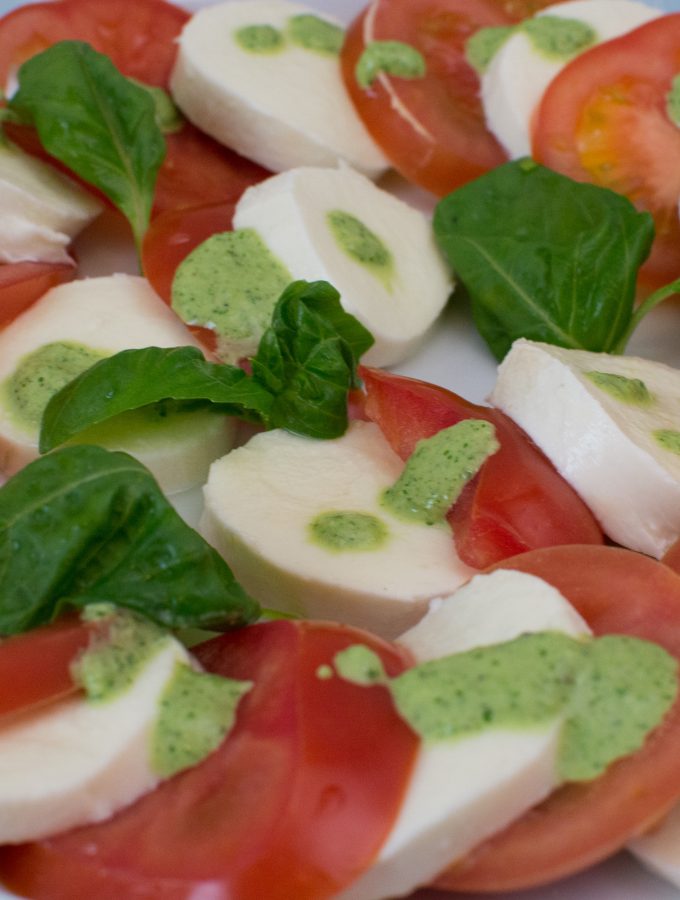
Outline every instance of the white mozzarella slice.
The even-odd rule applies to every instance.
[[[428,217],[348,167],[332,169],[302,167],[277,175],[247,190],[238,203],[234,219],[234,227],[255,229],[272,252],[287,268],[294,278],[327,280],[339,290],[343,307],[365,325],[375,338],[375,344],[364,357],[364,363],[377,366],[393,365],[413,353],[420,345],[445,305],[452,289],[451,275],[437,247]],[[366,260],[377,256],[364,238],[347,248],[338,236],[338,222],[354,220],[354,238],[362,225],[379,242],[373,246],[382,256],[380,266]]]
[[[537,48],[525,30],[517,30],[499,48],[481,79],[481,94],[488,128],[496,137],[511,158],[531,155],[531,128],[533,115],[548,85],[572,57],[565,59],[549,55]],[[569,0],[543,9],[536,16],[551,16],[575,20],[591,27],[595,33],[597,43],[617,37],[661,15],[661,11],[636,0]]]
[[[8,396],[8,383],[23,359],[46,345],[63,342],[75,343],[105,356],[127,349],[148,347],[200,346],[188,330],[143,278],[126,275],[78,280],[53,289],[0,332],[0,468],[7,477],[38,456],[38,427],[18,417]],[[210,463],[230,449],[233,441],[233,420],[208,412],[163,417],[133,413],[87,432],[83,439],[114,449],[127,450],[150,469],[167,493],[182,491],[205,481]]]
[[[162,695],[179,662],[185,662],[189,656],[180,643],[169,638],[147,662],[131,686],[118,696],[95,704],[82,697],[71,698],[51,705],[45,710],[18,718],[0,728],[0,771],[6,774],[0,787],[0,843],[17,843],[54,834],[82,824],[103,820],[156,786],[160,779],[151,766],[152,734]]]
[[[498,729],[453,741],[421,746],[399,816],[373,865],[347,889],[337,896],[336,900],[374,900],[407,895],[436,876],[486,838],[500,830],[532,806],[544,799],[557,785],[556,760],[562,718],[535,729]],[[514,639],[522,633],[559,630],[578,638],[591,633],[587,625],[561,594],[543,580],[524,573],[501,569],[487,575],[478,575],[445,600],[433,603],[431,613],[396,641],[410,651],[418,663],[477,647]]]
[[[680,535],[680,372],[663,364],[638,358],[571,350],[519,339],[499,367],[497,382],[490,397],[492,403],[516,421],[541,449],[592,510],[608,536],[621,545],[659,558]],[[624,395],[614,395],[602,385],[608,381]]]
[[[189,119],[204,131],[241,154],[276,172],[302,165],[329,166],[343,160],[374,178],[389,166],[356,114],[343,84],[337,54],[319,52],[298,45],[288,37],[291,18],[318,13],[302,5],[281,0],[239,0],[200,9],[185,27],[179,40],[178,55],[171,79],[171,89],[175,101]],[[265,53],[244,49],[236,38],[240,29],[268,26],[283,36],[281,47],[277,52]]]
[[[200,530],[226,560],[245,589],[263,605],[307,617],[337,620],[369,629],[391,639],[421,618],[431,598],[449,593],[474,573],[457,558],[449,526],[429,526],[392,517],[379,501],[384,490],[396,481],[404,466],[375,424],[355,421],[340,439],[321,441],[298,436],[279,430],[260,434],[213,465],[204,491],[205,507]],[[387,529],[386,541],[371,550],[330,550],[311,539],[309,527],[320,513],[354,511],[376,517]]]
[[[677,805],[668,816],[642,836],[629,843],[628,848],[639,861],[653,872],[680,888],[680,805]]]
[[[10,143],[0,144],[0,262],[13,262],[24,260],[51,262],[72,262],[67,252],[68,243],[102,211],[100,202],[45,163],[28,155]]]

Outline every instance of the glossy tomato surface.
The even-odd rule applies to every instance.
[[[481,845],[437,881],[438,886],[459,891],[506,891],[545,884],[586,868],[620,849],[630,837],[648,828],[680,798],[680,695],[671,711],[638,752],[612,765],[603,776],[589,783],[563,787],[500,834]],[[587,621],[595,635],[614,634],[630,635],[655,642],[680,660],[680,577],[663,564],[632,551],[612,547],[576,546],[540,549],[502,562],[495,568],[511,568],[539,576],[558,588]]]
[[[241,900],[321,900],[330,897],[371,863],[398,811],[419,742],[394,711],[388,692],[380,686],[361,687],[325,674],[336,653],[354,643],[365,643],[379,653],[391,674],[401,672],[406,662],[396,650],[363,632],[336,625],[278,621],[240,629],[194,649],[205,668],[225,676],[252,681],[253,687],[240,704],[234,730],[221,747],[197,767],[181,773],[110,821],[38,843],[0,850],[0,871],[9,886],[36,899],[69,900],[76,898],[149,898],[169,900],[192,897],[232,897]]]
[[[501,448],[485,462],[477,475],[470,481],[449,513],[448,519],[453,529],[457,552],[463,561],[476,568],[483,568],[505,558],[531,549],[569,543],[603,543],[602,532],[587,507],[541,452],[513,422],[498,410],[471,403],[445,389],[419,381],[364,367],[360,370],[366,389],[365,415],[378,424],[395,451],[405,460],[412,453],[417,442],[465,419],[474,418],[484,419],[494,425]]]
[[[68,264],[23,261],[15,263],[0,264],[0,327],[7,324],[41,297],[53,286],[72,280],[76,274],[76,266]]]
[[[657,235],[650,257],[640,275],[652,288],[680,277],[680,226],[678,220],[678,199],[680,195],[680,128],[669,117],[669,98],[675,77],[680,69],[680,13],[657,19],[615,40],[605,42],[582,54],[566,66],[548,87],[536,115],[533,144],[535,158],[550,167],[579,181],[588,181],[624,194],[640,209],[650,212],[654,218]]]

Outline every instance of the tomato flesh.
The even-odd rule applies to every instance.
[[[457,891],[510,891],[541,885],[580,871],[616,852],[634,835],[642,832],[670,809],[680,796],[680,696],[671,711],[638,752],[612,765],[603,776],[589,783],[565,786],[499,834],[480,846],[438,879],[436,886]],[[583,616],[596,635],[613,634],[630,635],[655,642],[680,660],[680,577],[664,565],[641,554],[615,547],[575,546],[537,550],[502,562],[494,568],[511,568],[539,576],[558,588]]]
[[[481,568],[518,553],[541,547],[573,543],[603,543],[603,535],[590,511],[539,450],[513,422],[498,410],[468,402],[443,388],[382,371],[362,367],[361,373],[366,389],[365,415],[378,424],[396,453],[405,460],[412,453],[417,442],[465,419],[474,418],[484,419],[494,425],[501,449],[487,460],[475,478],[470,481],[448,515],[459,557],[470,566]]]
[[[173,778],[110,821],[33,844],[0,850],[0,871],[8,886],[34,898],[127,897],[173,900],[201,894],[250,900],[319,900],[331,896],[369,866],[397,815],[419,742],[396,713],[384,687],[361,688],[338,677],[321,678],[319,667],[331,664],[334,654],[357,641],[376,649],[391,674],[400,673],[407,663],[397,650],[364,633],[340,625],[277,621],[241,629],[193,649],[209,671],[255,682],[239,707],[235,729],[221,747],[200,765]]]
[[[23,261],[23,262],[0,264],[0,327],[4,326],[29,307],[53,286],[72,280],[77,272],[75,266],[68,264]]]

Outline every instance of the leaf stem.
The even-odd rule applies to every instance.
[[[623,353],[632,334],[645,316],[660,303],[672,295],[680,292],[680,278],[658,289],[648,296],[637,308],[631,317],[630,321],[626,330],[611,351],[612,353],[619,354]]]

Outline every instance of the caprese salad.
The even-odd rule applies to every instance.
[[[0,20],[0,76],[5,92],[0,149],[0,392],[0,595],[0,883],[32,900],[86,897],[387,900],[423,888],[499,895],[543,885],[561,898],[622,896],[628,870],[609,869],[605,883],[565,881],[626,847],[678,887],[680,584],[680,405],[680,373],[673,368],[677,307],[656,305],[678,290],[680,17],[633,0],[572,0],[554,7],[530,0],[380,0],[364,5],[225,0],[188,11],[160,0],[56,0],[24,6]],[[665,887],[639,870],[635,898],[666,897]],[[466,291],[473,316],[446,302]]]

